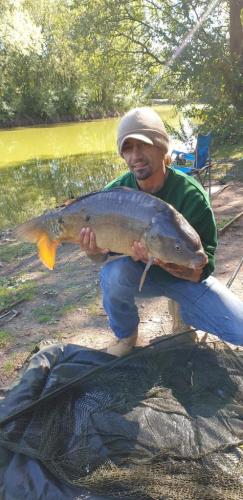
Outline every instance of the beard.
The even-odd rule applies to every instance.
[[[152,174],[152,172],[150,166],[145,166],[147,167],[136,168],[132,169],[134,175],[137,180],[145,180],[151,176]]]

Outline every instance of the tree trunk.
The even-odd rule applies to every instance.
[[[232,61],[236,62],[235,63],[235,68],[233,80],[233,101],[239,112],[243,111],[243,0],[229,0],[230,10],[230,49]]]
[[[230,46],[231,54],[234,58],[238,56],[239,58],[243,57],[243,0],[230,0]]]

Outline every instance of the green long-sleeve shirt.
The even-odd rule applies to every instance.
[[[201,185],[193,178],[170,167],[167,179],[161,190],[153,194],[159,198],[170,204],[178,210],[189,222],[195,229],[199,235],[204,249],[208,257],[208,263],[205,267],[201,279],[205,279],[214,271],[215,263],[215,252],[217,245],[217,234],[216,225],[214,217],[207,194]],[[114,180],[107,185],[104,189],[111,189],[120,186],[126,186],[135,189],[139,189],[134,176],[132,172],[127,172]],[[161,279],[172,280],[175,278],[158,266],[152,266],[150,272],[157,280],[161,275]]]

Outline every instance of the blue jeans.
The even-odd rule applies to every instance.
[[[144,266],[143,262],[134,262],[130,257],[125,257],[106,264],[101,271],[101,286],[103,293],[103,305],[109,319],[110,326],[117,338],[121,339],[131,335],[139,323],[138,311],[135,301],[135,296],[146,297],[164,296],[179,302],[181,315],[184,322],[196,328],[216,335],[223,340],[238,345],[243,345],[243,303],[231,291],[212,276],[199,283],[195,283],[180,279],[175,279],[174,281],[161,283],[161,280],[152,279],[148,271],[141,293],[138,289]]]

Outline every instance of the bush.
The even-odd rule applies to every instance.
[[[236,144],[242,141],[243,137],[243,118],[239,111],[231,104],[221,102],[217,105],[205,105],[199,108],[195,106],[190,107],[186,112],[188,117],[196,121],[199,125],[195,126],[197,132],[207,133],[211,130],[213,134],[215,145],[224,143],[231,144]]]

